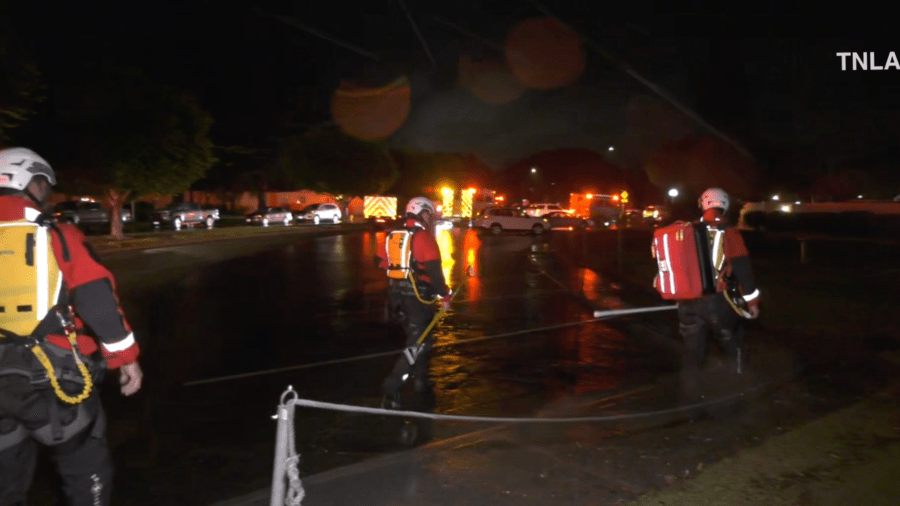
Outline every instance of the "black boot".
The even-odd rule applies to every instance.
[[[400,410],[402,406],[401,400],[401,396],[399,392],[389,395],[384,395],[382,399],[381,405],[381,409],[385,409]]]
[[[426,377],[422,378],[414,377],[413,383],[415,392],[418,393],[432,392],[434,388],[435,384]]]

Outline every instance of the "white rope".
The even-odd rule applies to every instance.
[[[296,403],[292,402],[287,404],[288,410],[288,415],[287,419],[288,427],[288,457],[286,461],[286,466],[289,484],[285,500],[285,504],[291,506],[300,506],[302,500],[305,496],[305,491],[299,476],[299,461],[300,457],[296,450],[295,439],[295,429],[294,416]]]
[[[273,478],[271,505],[276,506],[300,506],[305,493],[299,474],[299,463],[300,457],[296,450],[295,427],[295,405],[293,401],[297,400],[297,392],[293,390],[292,386],[288,386],[287,390],[282,394],[278,412],[274,418],[279,420],[278,433],[276,439],[276,463]],[[283,481],[287,476],[288,486],[286,492],[283,487]],[[287,399],[291,397],[291,402]]]
[[[404,352],[405,348],[402,350],[383,352],[326,361],[308,364],[304,364],[253,372],[185,382],[183,386],[191,386],[271,374],[350,362],[389,356],[395,356]],[[591,323],[603,320],[605,318],[594,318],[586,320],[504,333],[491,336],[486,336],[435,344],[434,348],[487,340],[510,337],[524,334],[535,333]]]
[[[306,399],[295,399],[291,402],[300,406],[336,411],[392,416],[396,416],[451,421],[478,422],[527,423],[568,423],[613,421],[652,417],[677,413],[718,404],[742,397],[749,393],[763,388],[774,381],[750,388],[742,392],[729,395],[712,400],[674,408],[645,412],[616,415],[585,417],[551,418],[505,417],[490,417],[455,415],[448,415],[410,411],[395,410],[331,403]]]

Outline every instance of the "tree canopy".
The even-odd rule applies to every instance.
[[[357,139],[338,130],[315,130],[288,139],[278,157],[278,168],[280,177],[294,186],[328,193],[358,196],[383,193],[392,186],[399,174],[396,165],[385,148],[378,144]]]
[[[60,178],[62,187],[95,193],[103,193],[116,219],[120,207],[128,198],[154,194],[170,195],[185,192],[196,181],[202,178],[217,161],[209,134],[213,119],[190,94],[155,82],[137,68],[103,68],[94,79],[86,79],[80,87],[69,90],[71,94],[64,99],[69,113],[59,127],[64,135],[72,161],[64,171],[73,171]],[[113,219],[113,236],[121,236],[120,221]]]

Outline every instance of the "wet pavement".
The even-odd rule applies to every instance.
[[[682,478],[701,463],[710,464],[760,439],[850,402],[859,394],[884,383],[890,373],[871,366],[871,349],[829,356],[820,352],[804,361],[776,336],[757,336],[757,377],[735,379],[714,370],[710,399],[756,387],[755,401],[740,409],[717,409],[713,418],[690,422],[686,412],[665,412],[677,406],[677,361],[672,314],[592,323],[591,307],[622,304],[615,289],[597,271],[585,268],[587,247],[577,235],[479,237],[469,230],[442,233],[439,244],[451,260],[444,265],[451,284],[466,285],[452,312],[437,330],[438,349],[432,362],[437,414],[516,417],[600,416],[663,410],[661,416],[601,423],[535,425],[434,422],[432,445],[410,451],[398,444],[395,419],[298,408],[296,426],[301,475],[309,486],[304,504],[352,504],[347,484],[330,478],[361,468],[368,488],[409,478],[401,484],[382,487],[385,505],[416,501],[428,505],[427,493],[438,499],[466,484],[485,493],[454,504],[512,503],[613,504]],[[398,330],[384,321],[385,276],[371,262],[379,240],[376,232],[356,232],[326,237],[275,239],[264,247],[244,240],[108,256],[107,263],[119,281],[122,301],[144,351],[145,387],[139,396],[123,400],[109,384],[103,394],[110,416],[109,438],[117,461],[116,504],[209,504],[268,488],[271,479],[277,399],[289,384],[304,398],[376,408],[380,382],[403,342]],[[836,386],[827,373],[837,360],[854,380]],[[310,364],[371,355],[376,357],[313,368]],[[36,485],[33,504],[52,504]],[[465,280],[462,272],[471,264],[478,276]],[[46,469],[36,483],[47,484]]]

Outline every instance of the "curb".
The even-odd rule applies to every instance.
[[[341,227],[336,229],[334,228],[314,230],[299,228],[293,228],[278,232],[246,234],[239,233],[229,236],[222,236],[210,238],[204,238],[177,240],[172,241],[171,236],[160,238],[152,243],[121,247],[111,246],[98,240],[92,240],[89,236],[88,241],[99,254],[112,254],[148,250],[157,250],[206,243],[252,238],[258,238],[281,237],[289,235],[306,236],[326,236],[365,230],[365,227]]]

